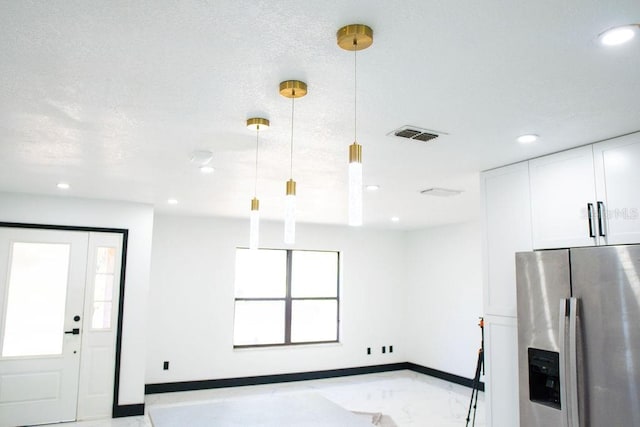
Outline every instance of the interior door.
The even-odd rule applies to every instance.
[[[77,400],[84,298],[87,259],[88,233],[84,232],[11,228],[0,228],[0,426],[30,425],[72,420],[76,419]]]

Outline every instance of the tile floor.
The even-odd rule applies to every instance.
[[[396,371],[391,372],[318,380],[276,384],[150,395],[146,396],[146,410],[155,405],[168,406],[197,402],[237,399],[246,396],[259,396],[279,394],[314,392],[349,410],[367,412],[379,412],[391,416],[399,427],[407,426],[460,427],[465,425],[471,393],[471,389],[411,371]],[[144,416],[98,421],[57,424],[67,427],[148,427],[152,425],[148,416]],[[484,403],[484,394],[480,392],[475,426],[485,426]]]

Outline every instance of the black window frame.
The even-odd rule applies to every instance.
[[[284,298],[272,297],[249,298],[245,297],[239,298],[234,296],[234,329],[235,327],[235,303],[238,301],[284,301],[285,305],[285,322],[284,343],[279,343],[251,344],[233,345],[233,349],[272,347],[296,346],[305,345],[340,343],[340,277],[341,255],[340,251],[326,250],[298,249],[264,248],[259,248],[258,251],[269,250],[286,251],[286,290]],[[293,297],[291,292],[292,282],[293,252],[327,252],[336,254],[337,269],[336,270],[336,297]],[[293,301],[304,301],[307,300],[319,300],[336,301],[336,340],[311,341],[297,342],[291,342],[291,331],[292,311]],[[236,251],[239,249],[248,250],[248,247],[237,247]],[[235,282],[234,284],[234,295],[235,293]]]

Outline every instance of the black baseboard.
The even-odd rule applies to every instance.
[[[473,387],[473,380],[456,375],[408,362],[399,363],[317,371],[258,376],[205,380],[180,382],[149,384],[145,384],[145,394],[154,394],[170,392],[188,391],[243,386],[321,379],[403,370],[410,370],[469,387]],[[484,392],[484,384],[480,381],[478,389]]]
[[[113,408],[112,417],[115,418],[144,415],[145,404],[120,405],[114,405]]]
[[[427,367],[409,362],[407,362],[407,369],[444,380],[461,385],[471,388],[473,387],[473,379],[471,379],[446,372]],[[478,390],[484,391],[485,387],[483,382],[478,382]]]
[[[331,378],[356,375],[375,373],[406,369],[406,363],[397,363],[395,364],[389,364],[319,371],[281,374],[258,376],[220,379],[180,382],[152,384],[145,385],[145,394],[153,394],[171,392],[221,388],[228,387],[268,384],[309,380]]]

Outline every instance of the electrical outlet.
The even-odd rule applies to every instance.
[[[367,355],[371,355],[371,349],[369,346],[367,349]]]
[[[386,346],[382,346],[382,352],[383,354],[386,353]]]
[[[164,361],[163,364],[163,370],[169,370],[169,361]]]
[[[389,353],[392,353],[393,351],[393,345],[390,345],[389,348]]]

